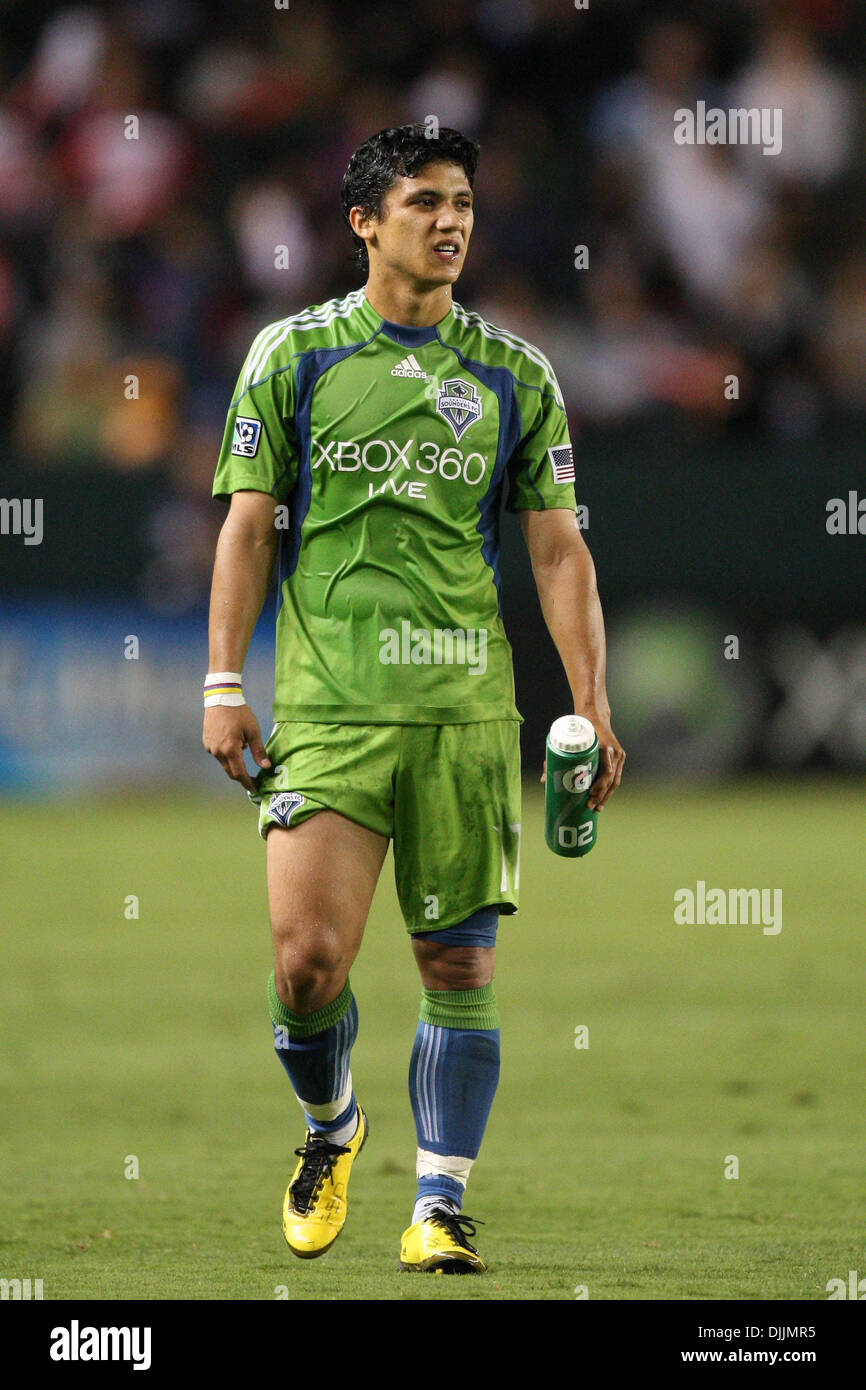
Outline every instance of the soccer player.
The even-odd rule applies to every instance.
[[[216,548],[203,743],[259,806],[259,832],[265,837],[274,962],[268,992],[275,1047],[306,1117],[307,1134],[283,1203],[283,1230],[291,1250],[302,1259],[323,1255],[344,1227],[349,1172],[368,1135],[368,1118],[356,1100],[349,1063],[359,1014],[349,979],[389,840],[393,846],[397,891],[422,982],[420,1017],[411,1053],[409,1087],[417,1134],[417,1193],[399,1262],[410,1271],[484,1272],[473,1221],[461,1212],[464,1189],[480,1147],[499,1076],[499,1028],[493,981],[497,918],[517,911],[521,804],[520,760],[511,653],[499,610],[499,502],[520,514],[544,617],[570,683],[575,712],[590,718],[599,736],[602,761],[589,803],[602,808],[620,781],[624,753],[612,731],[605,687],[604,633],[593,563],[576,524],[573,461],[563,400],[551,366],[540,350],[451,300],[473,228],[473,185],[479,146],[451,129],[429,139],[420,124],[382,130],[355,150],[343,180],[342,205],[367,283],[353,292],[264,327],[251,346],[230,407],[213,495],[232,502]],[[266,746],[242,691],[241,669],[279,550],[274,727]],[[247,746],[260,770],[253,780],[243,761]]]

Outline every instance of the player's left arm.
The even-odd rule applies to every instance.
[[[573,509],[551,508],[543,510],[520,510],[519,515],[545,622],[563,665],[571,689],[575,713],[588,718],[596,729],[600,748],[599,770],[590,792],[588,807],[601,809],[621,781],[625,752],[611,728],[611,714],[606,691],[606,649],[604,624],[593,559],[583,539]]]

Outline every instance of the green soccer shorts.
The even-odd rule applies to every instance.
[[[442,725],[344,725],[292,721],[276,724],[265,748],[274,767],[260,770],[256,778],[260,833],[264,838],[274,825],[289,829],[327,808],[392,839],[397,892],[404,920],[410,934],[455,925],[486,905],[508,915],[518,909],[521,796],[519,722],[497,721]]]

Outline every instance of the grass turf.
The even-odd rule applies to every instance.
[[[314,1263],[294,1260],[284,1246],[278,1215],[292,1147],[302,1139],[301,1115],[272,1052],[264,989],[270,964],[261,841],[245,800],[131,800],[1,807],[4,944],[0,1164],[0,1275],[43,1279],[45,1298],[338,1299],[574,1299],[584,1286],[590,1299],[827,1299],[826,1282],[861,1264],[862,1084],[866,1047],[863,995],[866,894],[859,841],[862,789],[853,783],[798,785],[755,780],[721,792],[632,787],[603,813],[598,846],[583,862],[561,860],[545,850],[539,790],[526,791],[520,915],[501,921],[497,975],[503,1039],[503,1077],[465,1208],[485,1221],[476,1240],[491,1270],[484,1279],[401,1275],[395,1264],[413,1193],[414,1134],[405,1080],[420,991],[386,864],[353,980],[362,1019],[352,1072],[371,1121],[371,1138],[353,1173],[348,1226],[329,1255]],[[676,926],[672,894],[702,878],[710,885],[783,889],[783,930],[766,936],[759,926]],[[125,899],[139,897],[139,918],[125,917]],[[730,1155],[740,1163],[738,1179],[724,1178]],[[579,1025],[588,1028],[588,1048],[574,1047]]]

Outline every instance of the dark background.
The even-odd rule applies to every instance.
[[[135,680],[190,689],[191,704],[172,733],[173,757],[197,758],[198,680],[205,667],[207,596],[215,537],[224,513],[209,492],[230,393],[251,338],[265,323],[358,285],[339,208],[339,182],[353,148],[377,128],[432,116],[481,140],[475,236],[455,298],[536,344],[550,357],[564,390],[576,452],[578,486],[608,622],[614,723],[635,767],[716,776],[742,765],[856,767],[866,762],[866,535],[829,535],[827,501],[866,487],[866,195],[863,93],[866,10],[845,0],[670,5],[594,0],[584,12],[562,0],[268,5],[134,0],[127,4],[7,3],[0,8],[0,418],[3,496],[44,499],[44,539],[39,546],[0,536],[0,677],[7,695],[0,731],[0,782],[25,791],[29,777],[11,712],[38,688],[66,758],[72,758],[87,685],[76,674],[89,653],[118,698],[103,711],[119,778],[158,775],[159,757],[124,765],[123,750],[153,711],[122,693],[132,683],[114,634],[147,633]],[[541,620],[519,529],[503,518],[504,599],[529,757],[538,757],[546,724],[568,707],[568,692]],[[673,142],[673,111],[696,104],[781,107],[784,147],[774,158],[752,147],[680,147]],[[289,269],[274,269],[275,245],[288,246]],[[126,399],[124,380],[139,377],[139,400]],[[577,245],[588,247],[588,269],[574,269]],[[139,139],[123,138],[128,116],[139,119]],[[725,659],[725,638],[739,638],[739,657]],[[738,400],[724,397],[729,374],[739,379]]]

